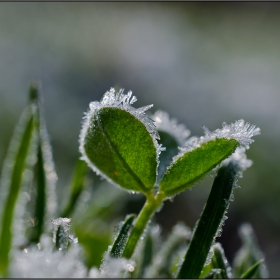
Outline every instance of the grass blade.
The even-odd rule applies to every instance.
[[[0,241],[0,275],[7,278],[9,263],[9,255],[11,247],[13,235],[12,229],[15,210],[23,180],[24,171],[34,163],[34,158],[31,160],[30,154],[35,142],[36,137],[35,120],[36,116],[35,116],[37,109],[35,104],[32,101],[24,112],[13,136],[7,157],[10,167],[4,168],[3,173],[5,172],[9,173],[10,178],[6,178],[4,177],[7,181],[2,180],[2,188],[6,188],[6,196],[1,198],[7,200],[1,206],[3,208],[1,224]]]
[[[216,243],[212,248],[213,248],[213,257],[211,263],[212,261],[212,267],[217,269],[221,269],[221,271],[218,277],[219,278],[225,279],[232,278],[231,268],[225,256],[224,251],[220,243]]]
[[[211,247],[216,237],[224,218],[225,213],[229,205],[229,203],[238,170],[238,164],[231,162],[225,167],[221,167],[216,178],[215,179],[211,191],[192,238],[183,263],[177,275],[178,278],[199,278],[202,269],[205,263]]]
[[[78,160],[75,167],[74,174],[72,178],[72,181],[70,189],[70,196],[66,205],[64,209],[60,215],[62,217],[70,217],[75,208],[77,202],[84,188],[84,183],[86,175],[88,170],[87,164],[84,160],[79,159]]]
[[[245,272],[241,275],[241,279],[251,279],[254,275],[258,269],[260,265],[264,262],[264,259],[263,259],[259,261],[252,266]]]
[[[111,250],[110,252],[110,256],[116,258],[118,258],[122,256],[122,252],[123,250],[128,237],[129,231],[136,216],[135,214],[130,214],[132,215],[127,216],[115,240]]]
[[[162,245],[159,251],[158,251],[152,264],[148,269],[145,275],[145,278],[174,278],[170,269],[172,264],[174,255],[183,247],[187,245],[191,237],[191,230],[183,224],[178,223],[173,227],[172,232],[169,236],[167,240]]]
[[[239,229],[239,234],[242,241],[242,246],[237,253],[233,261],[234,277],[241,277],[247,270],[261,259],[265,259],[264,258],[263,254],[259,248],[255,234],[251,225],[245,222]],[[259,278],[268,278],[268,272],[265,265],[261,265],[256,268],[254,277]]]
[[[38,109],[35,125],[39,135],[37,155],[37,162],[34,168],[34,172],[35,176],[34,185],[37,194],[34,198],[35,204],[34,209],[31,210],[35,221],[36,219],[36,224],[31,229],[29,235],[29,242],[38,243],[41,235],[44,231],[44,229],[52,229],[49,220],[51,220],[55,211],[55,183],[57,178],[52,158],[52,153],[44,118],[41,97],[39,90],[39,87],[37,83],[32,83],[29,90],[30,98],[32,101],[36,103]]]

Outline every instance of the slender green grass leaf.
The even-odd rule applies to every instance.
[[[42,153],[40,140],[39,139],[39,144],[37,156],[37,162],[34,168],[34,174],[35,176],[37,196],[35,202],[35,208],[33,209],[34,213],[33,212],[34,217],[35,225],[31,228],[29,236],[29,241],[36,244],[39,243],[40,237],[43,231],[44,226],[45,206],[46,202],[46,198],[45,189],[46,189],[45,174],[43,166],[44,162],[43,161],[43,157]]]
[[[113,244],[110,252],[110,256],[116,258],[120,257],[122,256],[122,252],[123,250],[129,234],[129,231],[136,216],[135,214],[132,214],[127,217],[126,218],[122,226],[121,227],[119,232]]]
[[[31,199],[35,201],[34,209],[31,212],[36,222],[34,226],[30,229],[29,236],[29,242],[37,244],[39,242],[41,234],[43,233],[45,229],[51,230],[50,221],[53,217],[55,210],[56,203],[55,194],[55,183],[57,178],[52,158],[52,153],[44,118],[43,109],[41,104],[42,97],[39,91],[39,87],[37,83],[31,83],[29,90],[29,94],[30,100],[36,104],[38,109],[36,112],[36,118],[35,127],[39,135],[37,155],[37,162],[34,168],[34,172],[35,178],[33,186],[36,190],[36,196]]]
[[[70,217],[75,208],[77,202],[81,194],[84,189],[84,183],[86,175],[88,170],[87,163],[84,161],[80,159],[79,158],[76,164],[70,188],[70,196],[65,207],[60,215],[62,217]]]
[[[216,178],[215,179],[209,196],[196,228],[194,231],[190,244],[187,251],[182,265],[177,276],[179,278],[198,278],[200,275],[203,267],[209,257],[209,251],[219,231],[224,219],[225,213],[229,205],[230,198],[236,179],[237,174],[239,170],[237,163],[230,162],[227,167],[221,167]]]
[[[177,159],[169,168],[164,175],[159,185],[162,192],[167,196],[172,196],[191,187],[195,183],[200,180],[210,171],[214,168],[226,158],[230,156],[235,150],[239,144],[238,140],[231,139],[219,138],[205,143],[201,144],[201,146],[189,152],[187,152]]]
[[[166,170],[167,166],[169,166],[171,162],[173,157],[178,154],[178,146],[179,144],[175,138],[169,133],[165,131],[158,130],[158,131],[160,138],[159,143],[163,145],[162,146],[166,148],[166,150],[160,153],[159,160],[160,162],[158,168],[158,174],[157,181],[159,182],[161,179]]]
[[[224,279],[232,278],[232,275],[231,268],[227,259],[226,259],[224,251],[220,243],[215,243],[212,248],[213,252],[213,256],[211,261],[212,263],[212,267],[214,268],[221,269],[221,270],[220,274],[216,277]]]
[[[239,229],[239,234],[242,241],[242,246],[236,255],[233,261],[233,273],[234,277],[240,277],[249,269],[254,265],[261,259],[264,259],[263,254],[259,248],[253,229],[251,225],[245,222]],[[257,266],[254,276],[256,278],[268,278],[268,272],[265,265],[261,265]]]
[[[0,198],[7,200],[0,206],[3,207],[1,223],[0,242],[0,272],[1,276],[7,277],[9,264],[9,255],[11,247],[13,235],[13,229],[12,231],[15,210],[24,177],[24,172],[29,169],[34,163],[34,157],[33,152],[37,137],[35,126],[35,122],[37,107],[32,101],[23,114],[19,124],[15,130],[7,156],[6,171],[4,167],[3,173],[7,172],[8,176],[3,174],[1,189],[7,192]]]
[[[264,261],[264,259],[263,259],[259,261],[252,266],[246,271],[242,274],[240,278],[243,279],[249,279],[253,278],[254,275],[257,271],[259,267]]]

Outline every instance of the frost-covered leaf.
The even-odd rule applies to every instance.
[[[134,255],[133,256],[134,261],[135,259],[136,265],[135,270],[132,272],[131,277],[134,278],[146,278],[146,274],[147,270],[152,263],[155,254],[158,250],[159,248],[161,239],[160,236],[161,229],[160,229],[159,225],[155,224],[152,225],[147,227],[144,233],[141,238],[141,240],[137,247]]]
[[[42,97],[39,91],[39,87],[37,83],[32,83],[29,90],[30,98],[37,106],[35,128],[38,133],[37,161],[33,169],[34,177],[32,189],[31,193],[36,194],[30,197],[31,206],[28,213],[34,222],[28,232],[29,241],[36,244],[39,242],[41,234],[46,230],[51,230],[49,220],[52,219],[56,210],[56,202],[55,185],[57,177],[54,165],[51,146],[48,137],[42,106]]]
[[[76,164],[72,179],[72,181],[70,187],[70,195],[64,208],[60,216],[65,217],[69,217],[72,213],[81,194],[84,189],[84,183],[85,179],[88,169],[86,162],[82,160],[79,158]]]
[[[245,124],[243,119],[229,125],[223,122],[223,127],[212,132],[210,132],[205,126],[204,129],[205,135],[199,138],[193,137],[188,140],[184,148],[180,148],[181,152],[173,158],[173,162],[168,168],[161,181],[159,184],[160,189],[168,196],[174,195],[189,188],[195,183],[204,177],[205,175],[233,153],[239,145],[246,147],[247,149],[253,141],[250,137],[260,134],[260,129],[255,126],[248,123]]]
[[[189,241],[191,237],[191,230],[183,224],[177,223],[173,228],[171,233],[166,241],[161,245],[160,249],[156,253],[152,263],[147,269],[145,273],[145,278],[173,278],[173,273],[171,272],[171,268],[172,262],[180,249],[185,248]]]
[[[225,279],[232,278],[232,275],[231,268],[228,261],[226,257],[223,249],[221,244],[219,243],[217,243],[212,246],[213,256],[211,261],[212,265],[213,268],[222,270],[220,272],[220,274],[216,277],[219,278]]]
[[[253,229],[251,225],[245,222],[239,229],[239,235],[242,241],[242,246],[237,253],[233,261],[233,273],[234,277],[240,277],[261,259],[264,259],[264,256],[257,243],[256,237],[254,233]],[[258,265],[254,273],[254,277],[259,278],[268,278],[268,271],[264,262],[264,261]]]
[[[177,275],[178,278],[197,278],[200,276],[203,266],[207,264],[211,261],[212,253],[210,249],[216,237],[220,235],[221,227],[225,220],[225,214],[229,206],[233,189],[235,185],[240,169],[237,162],[230,162],[227,166],[223,166],[219,171],[217,176],[214,181],[211,191],[200,218],[194,230],[193,235],[185,256],[184,261]]]
[[[131,104],[136,101],[136,97],[131,97],[131,91],[126,96],[121,91],[115,94],[115,92],[112,88],[110,91],[105,93],[101,102],[92,102],[90,105],[90,110],[87,114],[80,136],[80,150],[84,158],[92,169],[110,181],[128,190],[133,191],[147,193],[152,189],[156,181],[158,158],[161,148],[157,141],[159,137],[152,120],[145,115],[145,111],[151,107],[150,105],[137,109],[133,108]]]
[[[121,257],[122,253],[128,237],[129,231],[136,216],[135,214],[132,214],[128,216],[123,223],[115,240],[110,251],[110,256],[116,258]]]
[[[61,218],[61,217],[55,219],[51,221],[54,227],[53,232],[53,243],[56,245],[54,246],[56,250],[64,251],[67,250],[69,244],[74,243],[72,244],[77,244],[78,240],[70,230],[71,226],[71,218]]]
[[[168,196],[172,196],[178,193],[187,189],[200,180],[210,171],[223,161],[226,158],[232,154],[235,150],[239,144],[237,140],[231,139],[215,139],[201,145],[201,147],[197,148],[192,151],[186,153],[175,161],[163,176],[162,180],[159,185],[162,192],[163,192]]]
[[[31,169],[35,162],[36,157],[37,137],[37,131],[35,125],[37,108],[36,104],[32,100],[24,112],[14,133],[3,168],[1,180],[1,201],[0,205],[1,209],[1,221],[0,244],[0,276],[7,276],[9,263],[9,254],[14,234],[13,229],[13,223],[15,216],[16,205],[18,205],[18,199],[22,183],[31,180]]]

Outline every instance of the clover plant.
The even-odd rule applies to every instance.
[[[204,135],[200,137],[190,137],[190,132],[185,126],[170,118],[166,112],[157,111],[152,115],[147,112],[153,105],[136,108],[132,106],[137,100],[130,90],[126,95],[123,90],[117,92],[112,88],[106,92],[100,102],[91,102],[84,118],[79,140],[80,157],[73,172],[69,198],[62,207],[58,207],[55,196],[55,185],[57,177],[52,159],[52,154],[42,110],[41,99],[37,84],[30,85],[29,103],[15,131],[3,168],[1,177],[0,234],[0,276],[5,277],[95,277],[162,278],[238,278],[267,277],[263,255],[259,249],[254,236],[252,227],[248,224],[242,226],[240,232],[243,243],[234,260],[232,268],[228,262],[221,244],[214,241],[220,236],[230,202],[233,200],[233,191],[237,186],[237,180],[252,163],[246,156],[245,152],[253,141],[252,137],[261,133],[259,128],[246,122],[242,119],[230,124],[223,123],[222,128],[211,131],[204,126]],[[99,268],[86,264],[91,262],[90,258],[86,261],[79,255],[83,250],[71,226],[71,218],[84,192],[89,168],[112,184],[132,194],[141,193],[147,198],[140,214],[129,214],[119,226],[113,242],[103,254],[103,260]],[[193,230],[180,223],[175,226],[166,241],[161,241],[160,228],[153,220],[154,214],[161,209],[165,201],[192,187],[209,173],[216,174],[211,191],[200,217]],[[33,218],[31,227],[25,227],[26,213]],[[28,201],[24,198],[27,191],[30,195]],[[49,236],[53,224],[52,242]],[[92,197],[90,204],[97,203]]]

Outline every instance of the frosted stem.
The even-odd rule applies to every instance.
[[[128,240],[123,253],[123,257],[128,259],[132,257],[133,254],[138,242],[146,227],[149,221],[152,217],[156,210],[161,204],[163,199],[163,197],[159,194],[157,197],[149,196],[144,206],[139,214]]]

